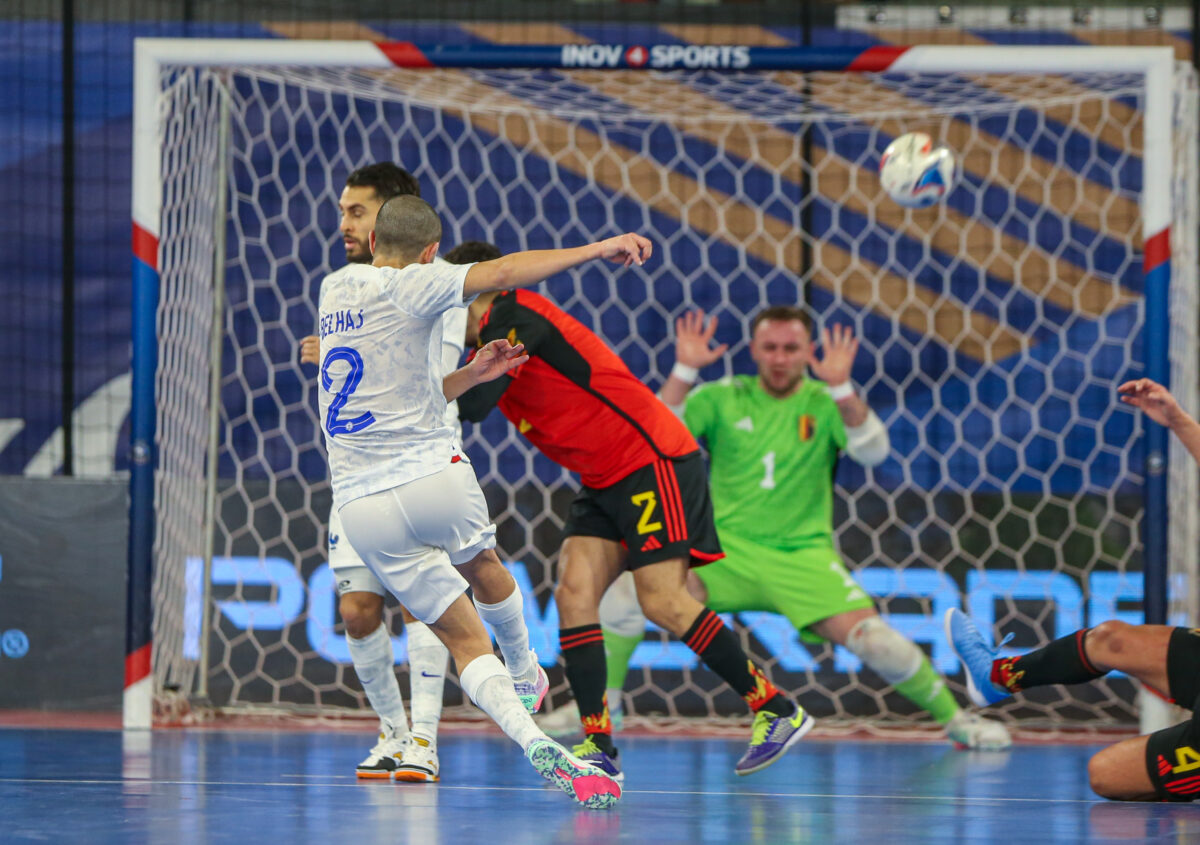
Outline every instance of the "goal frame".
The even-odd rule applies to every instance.
[[[1169,292],[1171,280],[1174,54],[1169,47],[1015,46],[813,47],[762,47],[738,45],[618,44],[560,45],[445,45],[404,42],[137,38],[134,46],[132,216],[132,371],[130,496],[123,724],[127,728],[150,728],[153,716],[152,607],[155,525],[157,314],[159,302],[160,217],[162,213],[160,75],[163,65],[214,66],[320,66],[369,69],[402,68],[532,68],[555,69],[801,71],[1059,74],[1093,72],[1139,73],[1144,85],[1143,187],[1139,200],[1142,221],[1145,312],[1142,337],[1147,377],[1170,384]],[[1167,429],[1145,420],[1146,462],[1142,526],[1145,620],[1161,624],[1167,619],[1168,523]]]

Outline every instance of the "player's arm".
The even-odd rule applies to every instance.
[[[641,265],[652,255],[651,241],[641,236],[629,233],[584,246],[564,249],[536,250],[513,253],[497,259],[477,263],[471,266],[464,281],[464,300],[469,301],[480,293],[528,287],[566,270],[593,260],[604,259],[626,266]]]
[[[683,408],[688,393],[697,379],[699,370],[720,359],[728,349],[728,344],[721,344],[715,347],[709,347],[715,335],[717,321],[713,316],[706,324],[704,311],[697,309],[686,313],[676,319],[676,362],[671,372],[659,391],[659,398],[678,416],[682,416]]]
[[[500,339],[523,346],[527,355],[536,356],[543,352],[553,331],[551,324],[544,316],[521,304],[515,294],[497,296],[491,307],[486,324],[480,328],[480,342],[485,344]],[[478,385],[468,390],[458,398],[459,415],[461,419],[473,422],[482,421],[500,401],[504,393],[519,373],[512,371],[501,377]]]
[[[320,350],[319,337],[314,335],[303,337],[299,345],[299,360],[301,364],[308,364],[319,365],[320,361]],[[329,277],[328,275],[322,279],[321,285],[322,289],[325,282]],[[318,301],[320,297],[320,287],[318,290]]]
[[[477,351],[467,364],[444,377],[443,382],[443,392],[448,402],[458,398],[473,387],[499,379],[528,360],[523,344],[511,345],[507,339],[497,339],[490,342]]]
[[[1180,407],[1177,401],[1165,387],[1149,379],[1144,378],[1124,383],[1117,388],[1123,402],[1140,409],[1155,422],[1168,428],[1174,433],[1196,461],[1200,463],[1200,423]]]
[[[810,363],[813,373],[828,385],[846,430],[847,439],[846,452],[854,460],[864,466],[871,467],[883,462],[890,451],[890,440],[886,429],[879,418],[857,393],[851,381],[853,363],[860,343],[849,326],[835,325],[832,330],[824,327],[821,334],[822,357],[818,359],[815,354]]]

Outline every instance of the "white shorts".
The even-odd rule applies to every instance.
[[[336,509],[331,509],[328,524],[328,560],[335,577],[336,592],[339,597],[347,593],[356,592],[369,592],[381,596],[386,596],[387,592],[386,588],[371,572],[345,536],[340,515]]]
[[[495,527],[489,518],[486,502],[470,463],[462,460],[433,475],[349,502],[340,509],[343,530],[372,574],[418,619],[429,624],[437,620],[452,602],[466,590],[467,583],[454,567],[468,562],[485,549],[495,548]]]

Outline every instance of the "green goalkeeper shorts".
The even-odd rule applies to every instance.
[[[874,607],[874,602],[855,581],[832,545],[784,551],[721,531],[719,540],[726,554],[725,558],[693,570],[705,586],[708,595],[707,606],[716,612],[768,611],[782,614],[800,633],[802,640],[809,642],[823,642],[822,638],[809,629],[813,624],[848,611]]]

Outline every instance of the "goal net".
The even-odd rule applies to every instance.
[[[153,675],[158,696],[204,689],[213,705],[325,712],[366,707],[343,640],[324,542],[330,495],[311,368],[298,364],[297,341],[314,331],[318,282],[344,262],[336,203],[348,172],[373,161],[393,160],[413,172],[445,224],[444,249],[469,239],[495,242],[503,251],[568,246],[632,229],[653,239],[656,258],[637,273],[588,266],[548,281],[541,290],[607,341],[639,377],[656,389],[673,363],[673,319],[692,306],[715,314],[731,353],[702,379],[752,370],[746,339],[751,316],[768,304],[804,303],[818,327],[845,323],[862,339],[853,379],[891,433],[891,456],[872,471],[844,459],[836,475],[836,532],[842,555],[893,625],[919,643],[962,698],[961,674],[941,630],[942,613],[961,605],[1023,650],[1109,618],[1141,621],[1145,487],[1163,461],[1148,460],[1143,418],[1117,401],[1114,386],[1148,371],[1146,338],[1169,327],[1147,324],[1146,267],[1166,254],[1162,235],[1148,247],[1143,231],[1146,140],[1153,131],[1171,135],[1173,196],[1154,201],[1170,207],[1170,349],[1173,387],[1185,407],[1196,410],[1195,81],[1181,66],[1169,126],[1146,125],[1146,81],[1141,73],[1006,74],[346,68],[302,66],[185,66],[165,58],[158,75],[161,206]],[[498,413],[464,434],[497,523],[500,549],[522,588],[533,645],[551,673],[555,706],[570,696],[559,664],[552,588],[564,517],[579,482],[538,454]],[[923,717],[847,651],[803,644],[781,616],[745,612],[732,620],[750,652],[819,718],[917,725]],[[740,715],[743,705],[672,638],[654,629],[635,654],[627,691],[632,712],[682,717]],[[903,210],[880,192],[878,157],[893,137],[918,129],[949,145],[961,161],[963,176],[945,202],[925,210]],[[1087,687],[1041,689],[999,709],[1011,721],[1050,726],[1127,723],[1134,714],[1130,679],[1114,676]],[[1195,618],[1182,579],[1195,572],[1197,491],[1193,464],[1174,442],[1168,457],[1173,619]],[[223,276],[217,406],[208,402],[213,302]],[[204,519],[210,413],[216,415],[218,450],[211,524]],[[402,625],[391,617],[400,672],[405,654]]]

